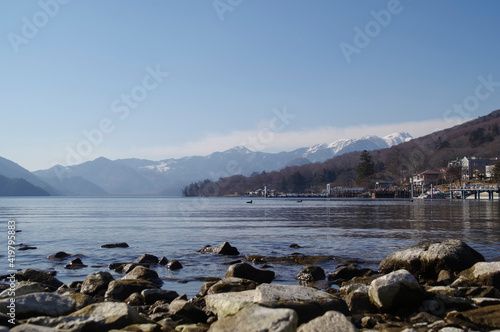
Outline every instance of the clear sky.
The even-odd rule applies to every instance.
[[[113,159],[134,157],[156,160],[193,155],[203,155],[241,145],[257,150],[275,152],[341,139],[406,131],[416,137],[500,109],[500,19],[500,1],[433,1],[231,0],[199,1],[190,0],[140,1],[53,0],[25,1],[0,1],[0,156],[10,159],[31,170],[44,169],[57,164],[72,164],[103,156]]]

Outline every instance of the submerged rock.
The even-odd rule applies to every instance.
[[[173,259],[166,265],[168,269],[172,270],[176,270],[181,269],[183,268],[182,264],[178,261],[179,260]]]
[[[148,254],[143,254],[132,262],[133,263],[141,265],[146,264],[152,264],[154,265],[158,264],[159,260],[157,256],[152,255]]]
[[[326,277],[324,270],[321,267],[313,265],[309,265],[305,267],[294,277],[299,281],[299,284],[305,284],[320,280],[324,280]]]
[[[84,264],[83,263],[80,258],[76,258],[67,263],[64,267],[64,268],[69,269],[78,269],[83,268],[88,266]]]
[[[459,240],[447,240],[442,242],[423,241],[404,249],[394,252],[381,262],[379,266],[379,271],[383,273],[387,273],[401,269],[405,269],[416,276],[426,279],[430,279],[435,280],[441,270],[447,270],[451,272],[459,272],[471,267],[476,263],[485,261],[484,257],[465,243]]]
[[[239,263],[230,266],[227,271],[225,276],[226,278],[230,277],[234,277],[252,280],[258,283],[271,283],[275,276],[275,272],[268,270],[260,270],[255,268],[247,263]]]
[[[100,248],[126,248],[130,246],[127,243],[123,242],[121,243],[105,244],[100,246]]]
[[[219,246],[212,246],[208,245],[199,250],[200,253],[210,254],[209,253],[225,255],[239,255],[239,252],[236,247],[231,246],[228,242],[224,242]]]
[[[64,259],[71,256],[71,255],[65,252],[64,252],[61,251],[54,254],[48,256],[47,258],[50,259],[55,260],[53,259],[59,260]]]

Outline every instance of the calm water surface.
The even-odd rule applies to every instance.
[[[57,271],[57,278],[66,283],[76,280],[83,280],[87,274],[100,270],[107,270],[108,263],[130,261],[145,253],[180,260],[184,268],[174,272],[160,266],[154,268],[166,284],[162,287],[192,296],[197,293],[202,283],[196,277],[223,277],[228,267],[224,263],[238,258],[201,254],[196,251],[208,244],[218,245],[227,240],[243,255],[285,256],[295,252],[311,255],[331,255],[341,258],[356,258],[364,261],[364,266],[376,269],[378,263],[391,252],[423,240],[461,239],[484,255],[488,261],[500,260],[500,201],[396,200],[304,200],[300,203],[292,199],[254,199],[252,204],[247,204],[244,198],[90,198],[48,197],[43,198],[0,198],[0,220],[5,236],[0,236],[3,253],[0,250],[1,274],[6,274],[8,269],[7,252],[7,220],[15,220],[17,228],[22,231],[16,234],[16,242],[37,247],[37,250],[16,251],[16,269],[32,268]],[[78,270],[63,269],[66,262],[51,261],[46,257],[61,250],[80,257],[88,267]],[[276,273],[275,283],[296,284],[294,277],[303,266],[273,264],[272,268]],[[100,249],[101,244],[127,242],[130,248]],[[319,264],[328,272],[334,270],[339,261],[330,260]],[[295,249],[288,248],[291,243],[298,243],[303,248]],[[122,276],[111,271],[117,279]]]

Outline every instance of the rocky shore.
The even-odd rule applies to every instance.
[[[109,268],[124,275],[118,280],[108,271],[96,271],[79,282],[64,284],[51,272],[28,269],[13,275],[3,276],[0,298],[0,331],[96,331],[179,331],[183,332],[254,331],[440,331],[444,332],[467,331],[491,331],[500,328],[500,262],[486,262],[483,256],[463,242],[456,240],[447,240],[442,242],[422,242],[393,253],[381,262],[377,271],[359,267],[354,263],[341,264],[335,271],[325,271],[311,259],[297,259],[299,264],[305,263],[296,276],[297,285],[280,285],[271,283],[275,276],[272,265],[280,258],[259,256],[242,257],[237,249],[226,242],[218,246],[207,246],[198,251],[204,254],[227,255],[231,259],[226,275],[214,280],[207,278],[196,297],[190,298],[173,290],[162,289],[162,279],[154,269],[154,265],[166,265],[172,269],[182,268],[181,262],[146,254],[131,262],[109,264]],[[78,268],[82,261],[72,260],[67,263],[66,268]],[[69,255],[57,252],[48,259],[68,259]]]

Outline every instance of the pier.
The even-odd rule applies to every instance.
[[[459,188],[453,189],[450,185],[450,199],[467,199],[468,196],[474,195],[474,199],[481,200],[481,193],[488,193],[488,199],[491,200],[495,199],[494,195],[496,192],[497,196],[496,200],[500,198],[500,188],[498,185],[494,186],[482,185],[476,186],[467,186],[463,188]]]

